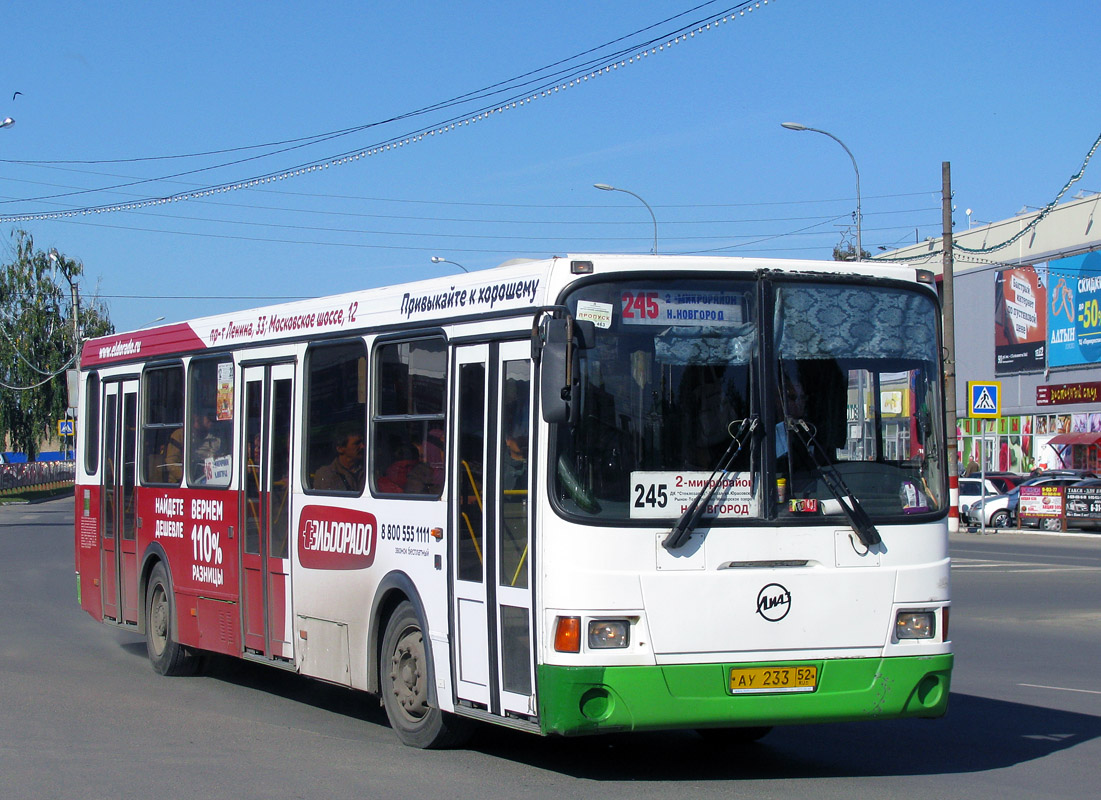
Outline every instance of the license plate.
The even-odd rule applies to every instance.
[[[748,694],[802,692],[811,692],[816,689],[818,673],[815,665],[802,665],[800,666],[770,666],[743,668],[734,667],[729,670],[729,690],[731,694]]]

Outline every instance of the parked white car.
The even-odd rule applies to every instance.
[[[959,509],[961,519],[967,519],[967,513],[971,505],[980,498],[997,496],[1002,493],[996,485],[988,478],[985,482],[985,491],[982,479],[977,477],[965,477],[959,479]]]

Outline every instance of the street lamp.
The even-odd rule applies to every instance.
[[[62,276],[66,278],[70,286],[73,312],[72,311],[73,325],[73,337],[74,359],[79,358],[79,348],[80,344],[79,329],[79,299],[78,290],[76,284],[70,276],[65,272],[63,259],[55,248],[49,251],[48,256],[51,261],[60,268]]]
[[[599,190],[610,191],[616,191],[628,194],[639,200],[646,208],[649,212],[652,218],[654,231],[652,253],[656,255],[658,251],[658,230],[656,217],[651,207],[644,199],[634,192],[602,183],[598,183],[593,186]]]
[[[11,127],[15,123],[14,119],[10,117],[6,117],[0,124],[0,129],[5,128]]]
[[[442,263],[446,263],[454,265],[462,269],[464,273],[469,273],[469,270],[462,265],[457,262],[452,261],[438,256],[431,256],[431,262],[437,264]]]
[[[824,135],[832,139],[842,147],[851,159],[856,175],[856,189],[857,197],[856,218],[857,240],[856,247],[858,261],[862,260],[863,255],[861,231],[862,223],[860,181],[860,175],[856,160],[849,148],[838,138],[829,132],[792,122],[784,122],[780,125],[786,129],[796,131],[809,131]]]

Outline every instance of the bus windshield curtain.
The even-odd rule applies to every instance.
[[[808,286],[781,286],[776,309],[776,327],[780,358],[796,360],[850,358],[880,358],[929,357],[936,354],[935,314],[930,314],[929,299],[915,293],[871,287],[854,288],[824,285]]]

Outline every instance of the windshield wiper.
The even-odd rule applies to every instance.
[[[881,537],[870,517],[846,484],[840,473],[829,460],[815,436],[814,428],[804,419],[800,418],[786,417],[785,422],[786,427],[797,435],[815,464],[819,475],[838,502],[861,542],[868,548],[880,543]]]
[[[665,548],[671,550],[678,548],[686,542],[721,481],[721,477],[726,475],[735,458],[758,427],[758,417],[742,419],[738,432],[732,434],[732,441],[698,494],[679,519],[662,543]],[[720,479],[715,478],[721,472]]]

